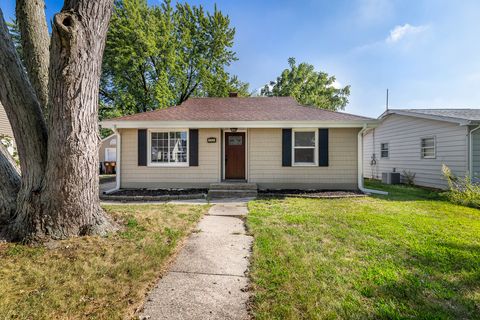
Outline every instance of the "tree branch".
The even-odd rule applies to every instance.
[[[0,8],[0,74],[3,75],[0,81],[0,101],[4,107],[12,128],[19,155],[23,181],[26,181],[34,188],[40,187],[44,174],[47,157],[47,133],[44,119],[41,110],[40,104],[34,91],[24,70],[17,52],[9,35],[7,27],[3,17],[3,13]]]
[[[31,83],[45,113],[47,112],[48,96],[48,78],[49,56],[49,49],[50,39],[48,31],[45,13],[45,4],[43,0],[17,0],[16,5],[16,15],[20,31],[22,45],[26,67]]]

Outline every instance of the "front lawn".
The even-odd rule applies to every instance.
[[[446,202],[435,192],[411,187],[391,186],[386,187],[391,194],[387,196],[345,199],[297,199],[257,200],[249,204],[248,228],[255,238],[251,274],[253,292],[252,312],[256,319],[359,319],[372,318],[395,319],[415,318],[428,319],[480,319],[480,211]],[[383,187],[379,184],[372,183],[369,187]]]
[[[83,237],[53,243],[45,247],[37,247],[9,244],[0,244],[0,319],[118,319],[131,318],[135,310],[142,304],[147,291],[162,273],[177,246],[192,230],[201,216],[206,212],[208,206],[140,205],[112,205],[104,208],[126,227],[120,232],[107,238],[91,237]]]

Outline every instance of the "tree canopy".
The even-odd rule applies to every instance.
[[[101,117],[106,117],[147,111],[179,104],[192,96],[228,96],[228,92],[235,91],[242,95],[248,95],[248,85],[239,81],[237,77],[230,74],[226,69],[233,61],[237,60],[235,53],[232,49],[235,29],[230,26],[230,19],[219,11],[215,5],[213,12],[208,12],[201,6],[192,6],[186,3],[178,3],[173,7],[169,1],[164,1],[160,6],[149,6],[146,0],[116,0],[108,35],[104,59],[100,94],[101,102]]]
[[[261,91],[261,95],[268,96],[293,96],[300,104],[314,106],[323,109],[333,110],[335,111],[344,109],[348,102],[348,97],[350,93],[350,86],[346,86],[342,88],[336,88],[334,85],[336,78],[324,72],[315,70],[313,65],[306,63],[301,63],[297,65],[294,58],[288,58],[289,68],[284,70],[278,78],[265,86]]]

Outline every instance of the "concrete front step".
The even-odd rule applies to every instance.
[[[257,184],[253,183],[237,182],[226,182],[224,183],[216,183],[210,184],[210,186],[209,190],[252,190],[256,191],[258,189]]]
[[[210,189],[208,193],[208,197],[209,199],[230,198],[246,198],[257,197],[257,190],[214,190]]]

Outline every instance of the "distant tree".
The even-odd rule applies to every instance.
[[[293,96],[300,104],[314,106],[322,109],[335,110],[343,110],[348,102],[348,97],[350,93],[350,86],[339,88],[334,88],[335,76],[329,76],[326,72],[315,71],[314,66],[307,63],[301,63],[297,66],[294,58],[288,58],[289,68],[283,71],[276,81],[272,81],[261,90],[261,95],[268,96]]]
[[[227,96],[230,91],[237,91],[241,95],[248,95],[248,86],[227,72],[226,68],[237,59],[232,49],[235,30],[230,25],[230,19],[224,15],[215,7],[212,13],[206,12],[202,6],[191,6],[186,3],[177,3],[174,8],[169,1],[165,1],[159,6],[148,6],[147,0],[117,0],[107,38],[107,46],[105,52],[100,94],[101,102],[100,117],[108,117],[151,110],[180,104],[191,96]]]

